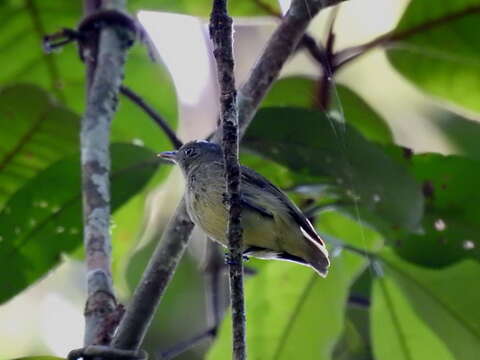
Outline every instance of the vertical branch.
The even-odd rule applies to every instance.
[[[238,119],[236,99],[232,37],[232,19],[228,16],[226,0],[214,0],[210,21],[210,36],[213,42],[214,54],[217,64],[218,79],[220,87],[220,96],[223,139],[222,143],[224,156],[226,188],[228,199],[228,211],[229,215],[227,232],[229,249],[230,290],[231,298],[233,333],[233,359],[240,360],[246,358],[245,312],[243,282],[243,261],[240,193],[240,167],[238,159],[239,146]]]
[[[86,324],[84,341],[85,345],[109,343],[115,329],[116,318],[118,317],[116,300],[114,294],[110,267],[111,263],[111,247],[109,231],[110,221],[110,185],[109,181],[110,163],[109,142],[110,124],[116,110],[117,96],[123,75],[123,67],[128,46],[132,43],[132,34],[120,31],[112,27],[103,27],[97,38],[99,44],[91,44],[95,47],[83,49],[84,53],[88,53],[89,59],[87,73],[87,108],[81,124],[80,144],[81,148],[82,185],[84,225],[84,242],[86,257],[88,297],[85,309],[85,320]],[[85,9],[89,11],[96,9],[99,2],[86,0]],[[96,58],[91,58],[91,54],[95,54]]]

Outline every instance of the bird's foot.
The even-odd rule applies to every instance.
[[[235,265],[236,263],[236,259],[234,259],[231,255],[231,253],[225,253],[225,264],[230,266],[231,265]],[[247,261],[251,258],[250,257],[244,254],[242,256],[242,261],[246,262]]]

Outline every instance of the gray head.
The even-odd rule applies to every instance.
[[[222,159],[222,150],[219,145],[206,141],[201,140],[199,141],[193,141],[185,144],[177,151],[171,151],[163,152],[159,154],[160,157],[174,162],[180,166],[186,174],[192,166],[200,163],[207,162],[218,161]]]

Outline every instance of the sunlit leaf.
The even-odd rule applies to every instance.
[[[67,154],[78,150],[78,139],[79,117],[65,108],[55,103],[48,93],[36,86],[24,84],[3,88],[0,93],[0,209],[5,203],[9,197],[29,179],[49,165]]]
[[[420,88],[430,94],[475,111],[480,111],[480,103],[477,98],[480,87],[480,46],[476,34],[476,30],[480,21],[480,2],[476,0],[436,1],[434,7],[430,0],[413,0],[409,5],[394,32],[397,39],[387,50],[388,58],[397,70]]]
[[[62,358],[50,356],[34,356],[30,357],[25,357],[12,359],[15,360],[63,360],[66,358]]]
[[[476,360],[480,351],[480,311],[477,305],[480,300],[480,292],[476,286],[480,273],[480,264],[470,261],[466,261],[442,270],[424,269],[406,262],[386,251],[382,256],[385,276],[375,279],[372,315],[372,330],[374,353],[378,359],[422,359],[426,358]]]
[[[335,344],[342,332],[345,305],[350,285],[365,267],[367,261],[353,254],[344,253],[333,259],[331,269],[326,279],[321,278],[309,269],[299,265],[272,261],[262,268],[258,275],[249,280],[246,285],[247,320],[248,324],[247,338],[249,358],[267,360],[296,359],[313,360],[330,359]],[[208,355],[208,360],[223,359],[230,354],[231,342],[231,321],[230,316],[223,323],[217,340]]]
[[[0,303],[4,302],[44,275],[61,261],[61,255],[75,250],[82,242],[82,221],[80,185],[80,170],[79,153],[59,161],[40,173],[19,190],[9,201],[0,214],[0,274],[5,280],[0,288]],[[111,206],[113,211],[140,190],[155,172],[158,164],[153,152],[145,148],[126,144],[114,144],[111,149],[112,155],[112,199]]]

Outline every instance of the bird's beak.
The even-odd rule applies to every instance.
[[[176,160],[177,151],[168,151],[164,152],[157,154],[157,156],[163,159],[165,159],[171,162],[175,162]]]

